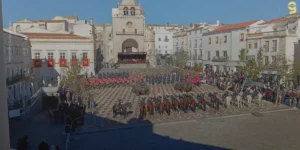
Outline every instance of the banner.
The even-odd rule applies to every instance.
[[[84,58],[83,61],[83,66],[86,66],[84,67],[89,66],[89,59],[88,58]]]
[[[42,64],[42,63],[41,59],[34,59],[33,62],[34,68],[41,68]]]
[[[78,61],[77,59],[71,59],[71,66],[76,66],[77,65]]]
[[[66,59],[60,59],[60,67],[67,67]]]
[[[55,65],[55,60],[53,59],[48,59],[47,62],[47,66],[50,67],[54,67]]]

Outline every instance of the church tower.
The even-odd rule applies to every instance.
[[[148,35],[150,31],[146,28],[145,19],[145,15],[140,5],[136,3],[136,0],[123,0],[118,4],[118,8],[112,8],[112,23],[113,29],[112,33],[113,45],[113,51],[110,57],[116,60],[120,60],[121,57],[124,58],[123,54],[126,53],[126,57],[132,54],[132,57],[136,57],[136,55],[145,55],[143,56],[138,56],[138,58],[149,59],[149,49],[152,49],[153,45],[151,42],[150,45],[147,41],[148,37],[149,38],[153,36]]]

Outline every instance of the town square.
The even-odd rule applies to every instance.
[[[15,12],[11,10],[16,4],[7,0],[1,0],[1,33],[3,37],[1,41],[3,62],[0,66],[4,70],[1,77],[3,81],[2,89],[1,130],[1,140],[0,149],[33,150],[120,150],[200,149],[247,149],[299,150],[300,80],[300,15],[297,11],[296,1],[285,2],[279,1],[266,11],[265,4],[259,6],[247,1],[242,3],[212,1],[208,2],[194,1],[190,3],[176,0],[172,3],[153,0],[153,3],[145,0],[122,0],[102,2],[94,1],[87,3],[68,0],[56,4],[35,1],[19,2]],[[207,5],[216,5],[216,12],[209,10]],[[255,12],[247,9],[251,7],[257,7]],[[227,9],[242,11],[234,13]],[[230,5],[241,5],[238,9]],[[40,6],[33,8],[33,2]]]

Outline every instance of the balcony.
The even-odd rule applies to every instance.
[[[263,36],[263,33],[249,33],[251,34],[247,34],[248,38],[252,38],[259,37]]]
[[[115,34],[120,35],[135,35],[144,36],[144,32],[142,31],[136,31],[138,32],[130,31],[126,31],[124,32],[118,32]]]
[[[9,86],[10,86],[19,82],[20,82],[24,81],[25,77],[25,75],[23,74],[19,75],[17,75],[13,77],[7,77],[6,80],[6,85]]]
[[[225,62],[229,60],[229,56],[218,57],[214,56],[216,57],[213,57],[212,61],[217,62]]]

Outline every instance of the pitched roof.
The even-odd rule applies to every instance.
[[[287,20],[287,18],[283,17],[279,18],[278,18],[267,21],[259,25],[269,24],[281,22]]]
[[[232,30],[236,29],[245,28],[258,21],[260,20],[255,20],[253,21],[245,22],[237,24],[227,25],[220,27],[210,32],[218,32]]]
[[[65,20],[39,20],[39,22],[43,22],[52,23],[64,22],[68,22]]]
[[[91,39],[89,38],[80,36],[72,34],[68,34],[52,33],[22,33],[25,35],[29,38],[32,39]]]

